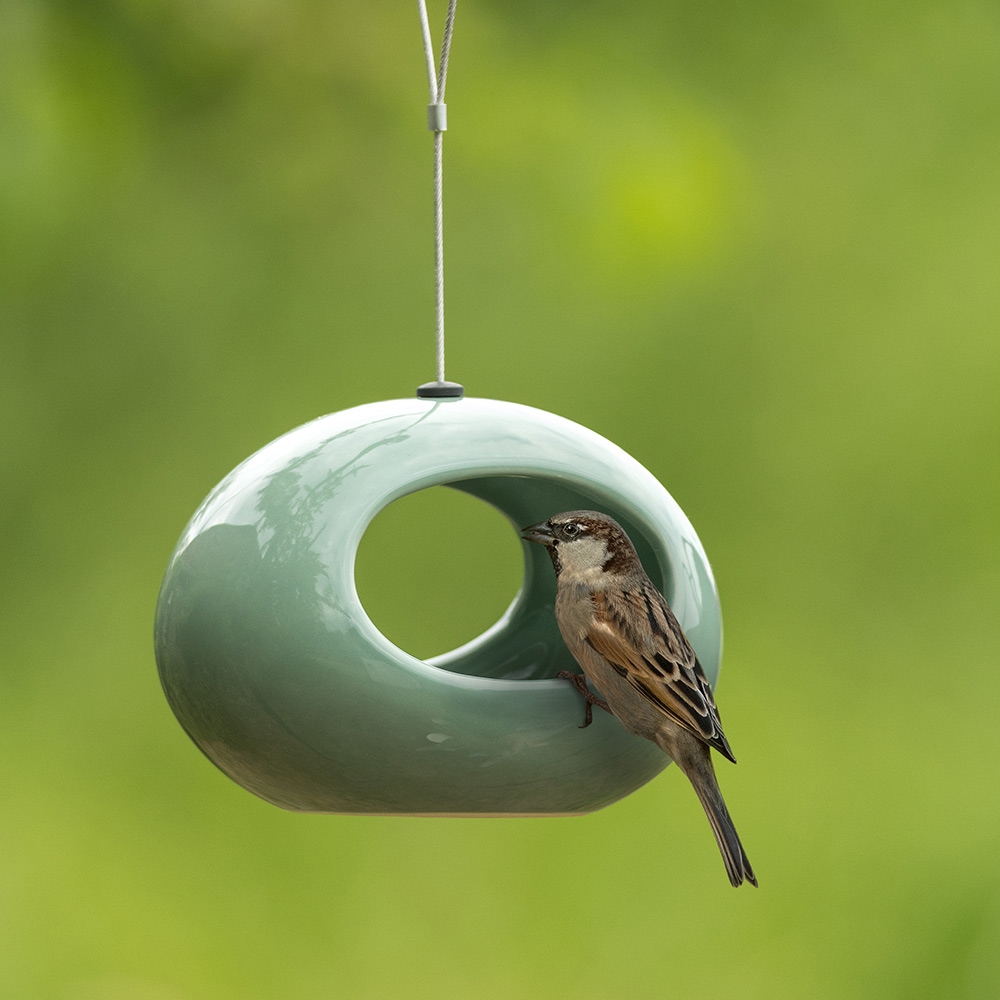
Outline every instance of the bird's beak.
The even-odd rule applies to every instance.
[[[552,529],[548,521],[544,521],[522,529],[521,533],[521,537],[526,540],[536,542],[543,545],[548,546],[552,545],[555,539]]]

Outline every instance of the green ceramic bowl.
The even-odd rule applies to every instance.
[[[375,403],[321,417],[271,442],[236,468],[209,495],[185,529],[167,568],[156,612],[156,656],[163,688],[179,722],[206,756],[241,786],[279,807],[315,812],[444,815],[551,815],[589,812],[616,801],[655,776],[670,762],[657,747],[627,733],[613,717],[597,711],[592,727],[581,729],[583,701],[557,671],[576,668],[553,621],[554,573],[544,549],[524,542],[524,584],[502,619],[472,642],[425,663],[399,649],[377,630],[360,603],[354,580],[355,557],[365,529],[382,509],[403,495],[436,485],[447,485],[490,502],[510,519],[513,531],[563,510],[585,508],[608,512],[625,526],[653,580],[662,588],[714,684],[721,656],[721,621],[717,594],[704,550],[683,512],[652,475],[617,446],[573,422],[537,409],[500,401],[464,398],[443,401],[412,399]]]

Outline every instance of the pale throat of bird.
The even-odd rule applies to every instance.
[[[608,559],[607,545],[605,540],[590,535],[560,544],[558,550],[560,569],[559,577],[561,582],[593,585],[599,582],[604,572],[604,566]]]

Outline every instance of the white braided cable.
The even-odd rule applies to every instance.
[[[437,74],[434,63],[433,49],[427,12],[424,0],[417,0],[421,23],[422,32],[429,82],[430,95],[432,104],[437,103]]]
[[[444,97],[448,62],[457,0],[449,0],[441,52],[439,68],[435,71],[433,47],[427,14],[425,0],[417,0],[420,17],[429,84],[430,100],[428,111],[428,125],[434,132],[434,166],[433,171],[435,255],[436,319],[436,369],[438,382],[445,382],[443,206],[443,133],[447,127]]]
[[[434,219],[435,241],[436,333],[436,378],[438,382],[445,382],[444,302],[444,258],[443,235],[443,131],[437,130],[434,134]]]

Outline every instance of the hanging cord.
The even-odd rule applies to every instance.
[[[419,386],[416,394],[421,398],[453,398],[462,396],[465,390],[460,384],[445,381],[444,312],[443,197],[443,134],[447,127],[447,111],[444,99],[448,64],[457,0],[449,0],[441,51],[439,67],[435,70],[434,54],[425,0],[417,0],[421,23],[430,94],[428,109],[428,127],[434,134],[434,170],[433,174],[434,202],[436,316],[436,381]]]

